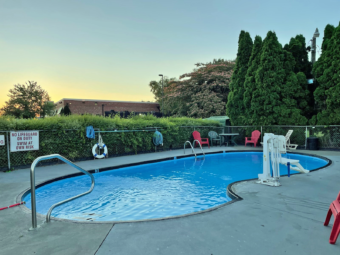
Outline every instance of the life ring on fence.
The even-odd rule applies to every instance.
[[[103,158],[108,154],[108,150],[106,145],[104,143],[101,147],[99,144],[100,143],[98,143],[94,145],[92,149],[92,152],[94,157],[99,159]],[[97,147],[100,147],[98,148],[102,147],[104,149],[104,153],[100,155],[99,156],[96,152]]]

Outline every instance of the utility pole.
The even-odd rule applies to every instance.
[[[314,64],[316,60],[316,38],[320,35],[317,27],[314,33],[313,37],[311,41],[312,41],[311,58],[312,65],[314,65]],[[312,80],[312,92],[314,93],[316,86],[316,82],[314,78]],[[313,107],[315,112],[316,108],[316,102],[314,98],[314,105]]]
[[[164,112],[163,113],[164,109],[163,107],[164,107],[163,101],[164,103],[164,93],[163,82],[163,78],[164,78],[163,74],[160,74],[158,75],[162,77],[162,101],[161,110],[163,116]]]
[[[313,66],[316,60],[316,38],[319,37],[320,34],[319,33],[318,28],[316,28],[315,32],[312,39],[312,43],[311,56],[311,60]]]

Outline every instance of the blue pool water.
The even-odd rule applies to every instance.
[[[94,189],[91,193],[55,208],[52,213],[52,217],[64,218],[74,220],[118,221],[150,219],[181,215],[200,211],[220,205],[232,200],[226,193],[227,186],[236,181],[257,178],[259,173],[262,173],[262,152],[237,152],[206,155],[204,160],[199,157],[197,161],[192,157],[124,168],[94,174],[96,183]],[[91,182],[89,176],[79,176],[54,182],[41,187],[36,190],[37,212],[41,214],[46,214],[51,205],[86,191],[90,188]],[[319,158],[293,154],[288,154],[287,157],[300,160],[300,164],[307,170],[312,170],[326,165],[328,162]],[[29,193],[24,199],[26,206],[30,208],[31,197]],[[280,170],[282,175],[287,174],[287,167],[282,165]]]

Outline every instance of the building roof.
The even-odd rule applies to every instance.
[[[106,100],[90,99],[82,99],[68,98],[64,98],[58,101],[58,102],[66,100],[79,101],[85,101],[102,102],[113,102],[130,103],[139,103],[156,104],[160,104],[155,102],[150,102],[134,101],[124,101],[110,100]]]
[[[226,124],[226,120],[229,120],[229,117],[227,116],[212,116],[208,118],[203,119],[206,120],[212,120],[220,122],[224,127]]]

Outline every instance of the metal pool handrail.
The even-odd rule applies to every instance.
[[[32,164],[31,167],[30,173],[31,189],[31,196],[32,224],[32,228],[37,228],[36,206],[35,185],[35,168],[37,164],[41,161],[56,158],[64,162],[82,172],[90,177],[92,182],[91,187],[88,191],[81,194],[62,201],[52,205],[48,212],[46,216],[46,222],[50,222],[50,216],[53,209],[58,206],[64,203],[72,200],[89,193],[93,190],[95,184],[95,180],[93,175],[87,171],[83,169],[69,160],[58,154],[52,154],[50,155],[42,156],[35,159]]]
[[[192,145],[190,142],[191,141],[186,141],[184,144],[184,155],[185,153],[185,146],[188,142],[191,147],[192,149],[192,151],[195,155],[195,160],[196,158],[196,154]]]
[[[202,147],[200,142],[198,140],[194,140],[193,142],[195,145],[195,141],[197,141],[202,151],[204,157],[205,159],[205,154]]]

